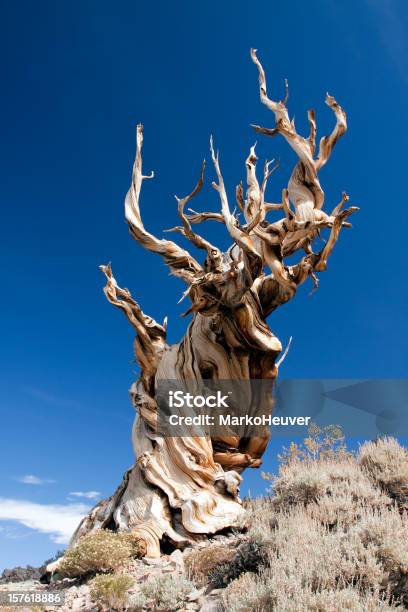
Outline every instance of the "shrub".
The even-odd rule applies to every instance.
[[[127,608],[128,612],[142,612],[147,603],[146,597],[142,594],[140,590],[130,594],[128,598],[128,603],[127,601],[128,606]]]
[[[358,524],[354,526],[352,531],[357,532],[361,540],[366,546],[371,545],[375,546],[377,556],[383,565],[386,571],[401,571],[408,574],[408,523],[405,517],[401,515],[395,508],[385,513],[371,512],[368,508]]]
[[[220,588],[224,587],[233,580],[237,578],[242,574],[248,572],[259,572],[268,564],[269,559],[267,550],[263,543],[254,539],[250,539],[242,543],[236,550],[235,554],[231,560],[216,566],[209,572],[208,576],[212,585],[216,588]]]
[[[352,612],[387,612],[396,609],[396,606],[388,603],[377,593],[361,593],[357,590],[351,587],[332,590],[326,590],[318,592],[314,592],[308,589],[303,592],[299,592],[294,601],[293,612],[304,610],[310,612],[343,612],[347,611]]]
[[[91,595],[94,601],[102,607],[108,610],[120,610],[124,608],[128,602],[128,591],[132,586],[134,581],[130,576],[118,574],[99,574],[89,582]]]
[[[310,516],[305,508],[295,508],[279,517],[279,528],[274,532],[269,549],[269,563],[274,582],[282,589],[289,592],[295,588],[309,587],[313,590],[334,589],[339,584],[345,586],[358,583],[365,588],[375,587],[384,577],[383,570],[372,548],[366,548],[356,534],[352,537],[341,530],[329,531],[321,522]]]
[[[314,504],[296,506],[274,513],[276,524],[268,533],[268,518],[261,523],[259,518],[248,530],[248,537],[258,541],[268,553],[265,574],[268,578],[269,588],[279,597],[292,597],[293,591],[306,592],[335,591],[348,588],[357,590],[354,609],[358,610],[359,599],[377,592],[377,602],[388,593],[395,599],[408,604],[408,526],[407,517],[392,506],[374,510],[360,506],[360,517],[351,521],[340,521],[333,530],[314,515]],[[320,598],[314,603],[318,606]]]
[[[386,439],[363,445],[358,456],[318,454],[312,445],[302,459],[295,453],[281,465],[278,478],[271,478],[274,497],[246,501],[247,516],[246,520],[248,541],[256,542],[267,557],[266,562],[248,569],[252,571],[235,577],[223,591],[224,609],[233,612],[279,610],[286,612],[339,612],[344,610],[377,612],[408,606],[408,516],[406,512],[407,452],[395,440]],[[227,567],[216,568],[220,580],[217,586],[225,585],[234,577]]]
[[[383,489],[391,498],[395,500],[400,507],[408,510],[408,450],[400,445],[394,438],[386,437],[373,442],[366,442],[361,446],[358,457],[359,464],[364,468],[371,479],[375,484]]]
[[[206,583],[209,575],[216,566],[222,565],[229,561],[234,557],[236,552],[233,548],[223,545],[213,545],[203,548],[198,548],[187,554],[184,561],[186,569],[193,580],[201,584]]]
[[[358,533],[358,537],[366,547],[372,547],[377,559],[383,568],[384,574],[383,582],[392,596],[408,607],[408,525],[407,516],[400,513],[394,508],[386,513],[371,512],[367,509],[359,524],[354,525],[353,531]]]
[[[264,577],[260,577],[253,573],[242,573],[241,576],[230,583],[225,589],[222,595],[222,608],[224,612],[265,612],[274,609],[274,600],[267,581]]]
[[[276,511],[271,496],[259,497],[251,499],[248,498],[244,499],[243,504],[245,511],[239,518],[237,528],[242,531],[247,530],[257,524],[262,525],[262,530],[269,532],[276,527]]]
[[[181,607],[185,601],[187,596],[195,587],[193,583],[182,575],[176,574],[164,574],[150,577],[145,583],[141,585],[141,597],[138,598],[138,605],[153,605],[154,610],[162,610],[169,611],[176,610]]]
[[[308,436],[299,444],[292,442],[289,447],[284,449],[278,457],[282,465],[287,465],[297,461],[336,460],[343,460],[353,456],[346,448],[344,435],[342,429],[339,425],[331,425],[319,427],[317,424],[312,423],[308,429]],[[268,474],[265,478],[268,479]]]
[[[321,469],[322,467],[317,461],[313,465],[309,465],[300,462],[281,467],[279,475],[275,480],[272,487],[276,497],[274,501],[278,505],[287,507],[297,504],[306,504],[316,500],[327,492],[330,482],[327,472]]]
[[[295,596],[293,611],[298,610],[306,610],[309,612],[342,612],[346,611],[353,612],[386,612],[391,610],[395,610],[396,606],[389,604],[376,593],[368,593],[364,594],[351,587],[332,590],[326,590],[318,592],[314,592],[308,589]]]
[[[361,593],[357,589],[350,587],[316,591],[305,585],[301,586],[296,581],[296,587],[289,588],[282,576],[275,577],[270,573],[260,576],[248,573],[233,581],[224,591],[222,597],[223,612],[269,612],[274,609],[284,612],[363,612],[386,612],[397,609],[395,605],[389,604],[381,598],[378,592]]]
[[[122,532],[114,532],[106,530],[99,530],[99,531],[85,535],[79,541],[76,546],[70,549],[66,552],[60,565],[58,571],[62,575],[70,577],[76,577],[88,574],[94,572],[107,572],[115,570],[122,566],[129,559],[137,555],[138,551],[134,542],[129,538],[129,534]]]
[[[360,468],[354,459],[349,458],[341,461],[327,460],[312,461],[308,463],[297,462],[281,467],[279,475],[275,480],[272,486],[275,496],[273,502],[277,508],[284,510],[297,505],[308,505],[310,513],[324,523],[332,526],[340,522],[351,523],[358,519],[365,507],[380,509],[391,505],[391,500],[380,491]]]

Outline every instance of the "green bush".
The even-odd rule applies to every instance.
[[[138,552],[137,546],[128,533],[122,532],[114,532],[106,530],[101,530],[83,536],[75,546],[66,552],[60,565],[58,571],[62,575],[70,577],[76,577],[85,575],[94,572],[107,572],[116,570],[131,558],[137,556]]]
[[[127,605],[129,596],[128,595],[128,591],[132,586],[134,581],[130,576],[117,574],[100,574],[91,580],[89,584],[92,599],[103,608],[109,610],[121,610]]]

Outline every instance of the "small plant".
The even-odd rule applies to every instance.
[[[320,516],[323,522],[334,524],[343,519],[348,521],[358,515],[360,511],[360,506],[375,508],[383,507],[391,503],[390,499],[383,494],[360,468],[353,458],[335,461],[331,459],[306,462],[298,461],[283,465],[280,469],[279,476],[275,478],[271,488],[275,495],[273,502],[276,508],[284,509],[296,505],[315,505],[314,511],[316,516]]]
[[[282,465],[289,464],[295,461],[308,461],[325,460],[329,459],[334,460],[344,459],[353,455],[347,449],[345,443],[345,438],[342,429],[339,425],[330,425],[321,427],[312,423],[308,429],[308,435],[301,444],[291,443],[289,447],[284,449],[278,457]],[[268,480],[268,474],[262,475]]]
[[[222,588],[237,578],[242,574],[248,572],[258,572],[268,565],[268,552],[264,544],[252,539],[241,544],[236,550],[234,557],[229,561],[214,567],[208,576],[212,584],[215,588]]]
[[[394,438],[386,437],[373,442],[367,442],[362,445],[359,452],[358,459],[360,465],[367,473],[373,482],[388,494],[402,508],[408,510],[408,450],[400,445]]]
[[[143,610],[147,604],[147,600],[144,594],[140,590],[130,594],[128,598],[127,607],[128,612],[143,612]]]
[[[76,577],[85,575],[94,572],[107,572],[115,570],[122,566],[126,561],[133,557],[137,556],[138,552],[137,546],[134,541],[130,538],[128,533],[114,532],[106,530],[100,530],[96,532],[88,534],[81,538],[76,546],[70,549],[66,552],[58,570],[62,575],[70,577]]]
[[[127,605],[129,596],[128,595],[128,591],[132,586],[134,581],[130,576],[118,574],[99,574],[89,582],[92,599],[104,609],[111,610],[121,610]]]
[[[145,599],[145,605],[152,605],[154,610],[161,611],[169,611],[178,610],[186,600],[187,595],[195,588],[194,584],[182,575],[177,575],[161,574],[163,575],[153,576],[141,585],[141,594]],[[142,606],[142,600],[139,596],[137,605]]]
[[[316,590],[308,586],[297,585],[287,589],[283,588],[283,584],[273,579],[271,575],[258,576],[249,573],[243,575],[238,579],[232,582],[224,591],[222,597],[222,612],[269,612],[273,610],[288,612],[387,612],[402,609],[395,604],[388,603],[385,599],[376,592],[362,593],[352,587]]]
[[[222,608],[223,612],[246,612],[250,611],[257,612],[266,612],[274,609],[273,595],[266,580],[262,577],[260,577],[253,573],[249,572],[243,574],[238,578],[232,581],[224,590],[222,597]]]
[[[236,553],[236,549],[222,545],[215,545],[194,550],[187,555],[185,559],[185,566],[192,579],[200,584],[205,584],[209,575],[214,569],[214,567],[224,564],[232,560]]]

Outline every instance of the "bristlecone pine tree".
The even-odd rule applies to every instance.
[[[336,124],[331,134],[321,139],[317,151],[315,113],[308,110],[309,136],[299,136],[287,110],[288,87],[283,101],[275,101],[267,95],[265,72],[254,49],[250,55],[258,71],[261,101],[275,116],[275,128],[254,127],[256,132],[269,136],[281,135],[299,157],[279,203],[269,203],[264,199],[268,180],[275,168],[266,160],[260,183],[256,172],[258,159],[252,146],[246,161],[246,193],[241,184],[236,187],[235,199],[243,214],[243,223],[232,213],[218,158],[211,139],[211,155],[217,179],[212,185],[219,194],[221,213],[186,211],[186,206],[202,190],[205,162],[197,183],[191,194],[177,200],[181,226],[173,228],[206,253],[202,264],[171,240],[157,238],[144,227],[139,202],[143,181],[154,177],[142,175],[143,125],[137,125],[137,146],[131,184],[125,200],[125,214],[132,237],[145,248],[161,255],[173,274],[183,280],[187,286],[184,296],[190,298],[192,318],[184,337],[177,346],[166,343],[166,321],[161,325],[144,313],[128,291],[117,284],[109,264],[101,267],[107,278],[105,293],[109,301],[124,312],[136,333],[134,352],[141,369],[140,378],[132,386],[131,395],[137,414],[133,430],[133,445],[137,459],[112,497],[99,503],[83,520],[73,537],[71,546],[84,534],[102,528],[133,531],[145,554],[158,557],[163,537],[179,546],[197,538],[198,534],[210,534],[235,524],[242,510],[239,494],[240,474],[245,468],[259,466],[268,441],[266,437],[160,437],[155,430],[157,415],[156,388],[159,380],[225,380],[276,379],[282,346],[265,321],[274,310],[294,297],[298,287],[310,277],[317,286],[316,272],[324,271],[342,227],[349,227],[348,218],[357,208],[342,208],[348,200],[346,193],[330,215],[323,211],[325,197],[317,175],[331,155],[334,146],[347,129],[345,112],[331,95],[327,95],[326,102],[335,115]],[[208,220],[223,223],[233,242],[228,251],[222,252],[192,228]],[[313,252],[313,242],[323,228],[330,228],[329,236],[321,251]],[[285,259],[299,251],[303,254],[298,263],[286,266]],[[282,211],[282,219],[273,222],[267,221],[267,212]]]

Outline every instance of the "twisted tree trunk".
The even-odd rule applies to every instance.
[[[346,114],[329,94],[325,102],[335,113],[336,125],[331,135],[321,139],[317,157],[315,153],[316,122],[313,110],[308,112],[310,135],[306,138],[298,135],[286,107],[288,89],[284,101],[276,102],[267,97],[264,71],[253,49],[251,55],[259,74],[261,101],[274,113],[276,124],[272,129],[255,126],[256,131],[271,136],[281,134],[299,157],[287,187],[282,193],[282,202],[275,204],[266,202],[267,181],[277,166],[270,169],[271,162],[265,162],[262,183],[258,182],[256,171],[257,157],[253,146],[246,161],[246,195],[241,184],[236,188],[236,199],[245,221],[241,224],[231,211],[218,159],[211,139],[211,155],[217,179],[213,186],[220,196],[221,213],[185,211],[185,205],[201,191],[204,178],[205,161],[196,188],[186,197],[177,200],[181,226],[173,228],[207,253],[203,265],[171,240],[160,240],[146,230],[140,214],[139,199],[143,180],[154,177],[142,175],[142,159],[143,127],[137,126],[137,149],[131,185],[125,201],[125,213],[132,237],[148,250],[161,254],[173,274],[183,279],[187,286],[183,297],[189,297],[192,305],[185,314],[192,314],[192,320],[181,343],[171,346],[166,343],[166,320],[162,325],[144,314],[127,289],[120,288],[112,274],[111,265],[101,267],[107,278],[105,293],[111,303],[124,311],[136,334],[134,350],[141,369],[141,376],[131,389],[131,397],[137,414],[133,430],[133,445],[137,459],[112,497],[99,503],[82,522],[73,537],[72,546],[84,534],[102,527],[135,531],[148,556],[158,556],[163,537],[178,546],[236,524],[243,509],[239,497],[240,473],[247,467],[258,467],[267,444],[269,432],[251,438],[234,435],[189,437],[159,435],[157,428],[157,388],[161,380],[183,381],[276,379],[282,345],[266,323],[267,316],[276,308],[294,297],[298,286],[310,276],[317,287],[316,272],[326,269],[327,261],[342,227],[351,225],[345,219],[358,208],[341,209],[348,198],[345,194],[330,215],[323,211],[324,195],[317,172],[326,163],[337,140],[346,131]],[[193,225],[212,219],[224,224],[232,240],[232,245],[225,254],[193,230]],[[328,239],[321,251],[313,252],[313,244],[323,228],[330,228]],[[304,253],[296,265],[285,265],[285,258],[303,249]],[[266,221],[267,212],[282,210],[285,216],[274,222]]]

